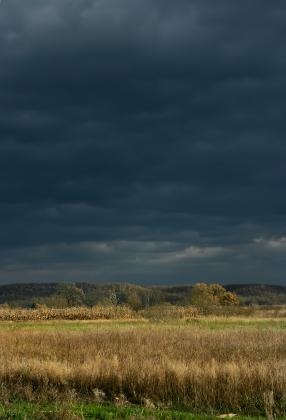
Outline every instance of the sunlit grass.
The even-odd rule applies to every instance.
[[[2,411],[0,419],[39,419],[52,418],[64,420],[69,415],[75,419],[91,418],[114,419],[125,418],[128,412],[133,420],[182,418],[180,413],[188,418],[211,418],[211,414],[230,412],[260,416],[265,414],[265,395],[273,392],[274,401],[271,409],[277,418],[286,416],[286,317],[233,317],[220,316],[198,317],[180,317],[173,311],[170,318],[161,317],[163,312],[160,308],[158,317],[143,319],[141,313],[133,318],[89,320],[56,320],[25,322],[0,322],[0,404]],[[42,407],[54,407],[47,413],[37,411],[44,399],[48,402]],[[101,408],[97,404],[96,393],[104,395]],[[149,402],[153,408],[149,414],[145,401]],[[15,403],[20,398],[23,402]]]
[[[104,402],[116,402],[120,395],[131,404],[139,405],[147,399],[155,406],[162,403],[170,409],[180,408],[204,412],[229,410],[236,413],[264,413],[264,394],[273,391],[276,415],[284,414],[286,405],[286,331],[282,328],[273,328],[272,323],[279,326],[282,320],[250,320],[212,317],[214,318],[200,318],[194,321],[148,322],[125,321],[91,322],[68,321],[39,323],[0,323],[1,332],[0,353],[0,400],[5,403],[20,398],[33,402],[46,398],[50,401],[73,401],[82,400],[89,402],[94,400],[94,389],[105,394]]]
[[[157,322],[143,318],[108,320],[86,321],[73,321],[63,320],[35,322],[0,322],[0,331],[20,331],[24,330],[39,331],[63,330],[70,331],[87,331],[100,329],[103,330],[111,330],[125,326],[133,326],[140,330],[154,328],[170,328],[213,329],[246,329],[250,328],[259,329],[270,329],[268,328],[282,329],[286,329],[286,318],[257,318],[219,317],[202,317],[179,320],[168,320]]]
[[[249,317],[245,318],[241,317],[224,317],[215,316],[211,317],[202,317],[186,321],[190,324],[194,326],[196,325],[202,328],[218,329],[233,328],[264,328],[286,328],[286,318],[256,318]]]

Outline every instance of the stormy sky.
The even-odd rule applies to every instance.
[[[20,282],[55,282],[59,281],[126,282],[139,284],[248,283],[286,284],[286,5],[283,0],[1,0],[0,12],[0,284]]]

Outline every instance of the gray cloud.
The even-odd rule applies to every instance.
[[[285,220],[286,152],[285,137],[285,25],[286,7],[283,1],[185,0],[176,1],[92,0],[61,1],[3,0],[0,9],[0,260],[1,282],[70,280],[75,281],[127,281],[140,283],[189,283],[201,281],[284,283],[286,269],[284,255]]]

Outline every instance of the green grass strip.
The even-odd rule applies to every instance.
[[[121,408],[113,406],[103,406],[96,404],[68,404],[64,403],[60,404],[42,404],[30,403],[22,401],[16,401],[6,406],[0,404],[0,420],[86,420],[90,419],[107,420],[204,420],[216,418],[215,414],[199,414],[187,412],[166,410],[150,409],[139,407],[129,407]],[[261,420],[266,418],[262,416],[253,417],[239,415],[233,419],[242,420]]]

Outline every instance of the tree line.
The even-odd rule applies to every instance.
[[[193,303],[196,295],[197,305],[201,302],[207,302],[206,306],[210,304],[223,305],[233,304],[232,294],[236,295],[240,305],[244,306],[255,305],[273,305],[286,304],[286,287],[254,284],[255,285],[208,285],[204,284],[194,285],[156,286],[143,286],[124,283],[112,283],[108,284],[90,283],[77,283],[69,286],[82,290],[83,294],[77,304],[93,307],[99,304],[106,305],[111,303],[118,305],[128,304],[137,310],[150,306],[167,304],[183,306],[187,306]],[[26,308],[36,304],[45,305],[49,307],[62,307],[68,303],[63,295],[63,289],[65,283],[30,283],[28,284],[16,284],[0,286],[0,304],[6,303],[13,307],[19,307]]]

